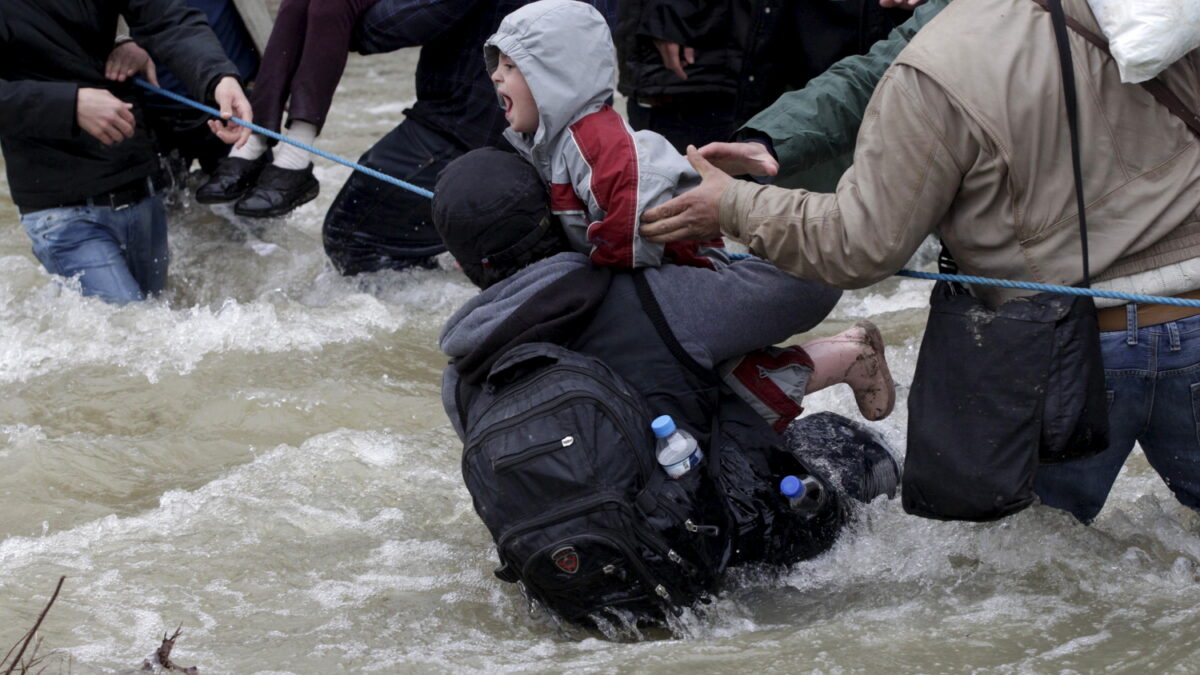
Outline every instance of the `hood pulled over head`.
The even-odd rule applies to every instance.
[[[615,52],[609,27],[600,12],[582,0],[539,0],[522,7],[504,18],[497,31],[486,42],[484,48],[485,62],[489,75],[497,68],[500,53],[506,54],[517,65],[529,86],[539,112],[539,126],[533,137],[512,138],[519,135],[510,130],[505,134],[514,142],[532,147],[556,137],[580,116],[597,110],[610,99],[616,70]]]

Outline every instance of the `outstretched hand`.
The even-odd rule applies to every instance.
[[[751,142],[712,142],[699,149],[700,155],[719,169],[731,175],[776,176],[779,170],[779,163],[762,143]]]
[[[160,86],[156,76],[156,68],[153,60],[147,52],[133,41],[126,41],[113,48],[109,55],[105,65],[105,78],[123,83],[131,76],[141,73],[149,83],[155,86]]]
[[[699,186],[671,200],[644,213],[639,233],[650,242],[661,243],[682,240],[707,240],[720,236],[719,209],[722,194],[734,179],[707,161],[695,147],[688,145],[687,158],[703,179]]]
[[[251,131],[249,127],[231,123],[224,121],[236,117],[246,122],[253,122],[253,116],[251,106],[236,78],[227,76],[221,79],[214,91],[214,97],[219,107],[221,120],[209,120],[208,125],[211,131],[225,143],[235,143],[235,147],[239,148],[243,146],[250,137]]]

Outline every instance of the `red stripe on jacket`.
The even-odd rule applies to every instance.
[[[634,266],[634,242],[640,222],[639,203],[639,166],[635,141],[620,116],[607,104],[595,113],[585,116],[570,127],[574,141],[591,170],[591,192],[600,208],[606,213],[604,219],[588,224],[587,237],[594,248],[590,257],[596,265],[630,268]],[[667,243],[663,261],[686,266],[714,268],[713,261],[697,251],[702,246],[724,248],[724,242],[719,237],[707,242],[685,241]],[[556,211],[571,211],[585,208],[572,189],[570,195],[557,193],[562,184],[552,184],[552,209]]]
[[[550,183],[550,204],[552,213],[586,213],[586,209],[584,204],[575,192],[573,186],[569,183]]]
[[[639,221],[638,204],[638,160],[635,142],[619,115],[609,106],[605,105],[599,111],[585,116],[570,127],[575,143],[591,170],[591,192],[598,205],[605,213],[604,219],[588,224],[587,237],[594,248],[591,254],[593,264],[629,268],[633,267],[633,243]]]

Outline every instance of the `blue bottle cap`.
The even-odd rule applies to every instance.
[[[783,478],[780,483],[780,491],[784,497],[791,499],[802,497],[806,491],[805,486],[802,480],[796,476],[792,475],[788,475]]]
[[[664,438],[670,435],[676,431],[676,425],[670,415],[662,415],[651,421],[651,429],[657,438]]]

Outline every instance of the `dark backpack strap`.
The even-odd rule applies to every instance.
[[[643,271],[635,271],[632,276],[636,292],[643,310],[654,326],[658,334],[674,357],[691,372],[703,380],[716,386],[721,383],[720,378],[710,369],[704,367],[695,360],[680,343],[670,328],[661,307],[657,301]]]
[[[1057,46],[1059,52],[1071,145],[1071,155],[1074,178],[1081,242],[1083,273],[1082,287],[1090,287],[1090,275],[1085,205],[1079,143],[1079,139],[1076,88],[1073,65],[1066,29],[1065,15],[1060,0],[1048,0]],[[1033,0],[1040,3],[1045,0]]]
[[[646,314],[670,352],[678,361],[702,380],[713,385],[718,392],[710,432],[707,474],[724,500],[728,498],[719,478],[721,471],[721,438],[719,421],[720,397],[724,395],[720,378],[710,369],[705,368],[694,359],[679,342],[671,329],[643,271],[635,271],[632,276],[636,292],[643,310]],[[722,508],[727,532],[732,519],[727,508]]]
[[[463,378],[456,373],[455,398],[455,406],[458,414],[459,422],[459,426],[463,434],[467,434],[467,420],[466,416],[468,407],[473,401],[475,396],[466,390],[466,386]]]

